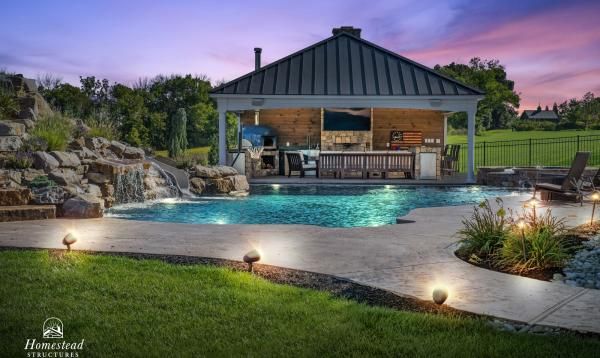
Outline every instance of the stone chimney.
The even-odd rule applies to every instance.
[[[352,26],[342,26],[338,28],[333,28],[332,33],[334,36],[340,33],[348,33],[356,37],[360,38],[361,36],[361,29],[359,28],[355,28]]]

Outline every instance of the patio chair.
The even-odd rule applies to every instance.
[[[309,171],[313,171],[317,172],[317,164],[305,164],[303,156],[301,152],[285,152],[288,163],[288,177],[290,177],[293,171],[299,172],[301,177],[305,177],[305,172]]]
[[[541,199],[547,201],[552,200],[556,197],[565,197],[574,198],[583,204],[583,195],[581,191],[582,180],[582,176],[588,161],[591,154],[590,152],[577,152],[567,175],[563,180],[562,184],[544,183],[537,183],[534,188],[534,197],[539,190],[542,194]]]
[[[460,145],[446,145],[444,149],[444,153],[442,157],[441,168],[442,175],[451,175],[458,171],[458,161],[460,149]]]

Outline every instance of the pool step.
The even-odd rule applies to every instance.
[[[52,219],[56,218],[56,205],[21,205],[19,206],[0,206],[0,222],[33,220],[46,219]]]

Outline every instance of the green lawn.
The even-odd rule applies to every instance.
[[[210,148],[209,146],[205,146],[203,147],[198,147],[190,148],[186,149],[185,154],[187,156],[201,155],[205,155],[209,153]],[[155,155],[159,156],[168,157],[168,150],[161,150],[155,152]]]
[[[475,137],[476,142],[487,141],[485,142],[512,140],[525,140],[531,138],[537,139],[542,138],[573,137],[578,135],[582,136],[593,135],[600,135],[600,130],[590,130],[586,131],[576,130],[550,131],[522,131],[518,132],[507,129],[501,130],[491,130],[483,132],[481,135]],[[466,143],[467,139],[466,135],[448,135],[448,144],[455,144]]]
[[[246,273],[234,272],[227,269],[193,265],[173,265],[155,261],[72,253],[60,258],[45,251],[1,251],[0,256],[0,318],[1,356],[25,356],[24,348],[27,337],[41,340],[41,325],[47,317],[55,316],[63,320],[65,339],[71,341],[85,340],[85,350],[80,356],[161,356],[407,356],[505,357],[510,356],[546,357],[551,356],[596,356],[600,349],[600,341],[571,335],[553,336],[539,336],[501,332],[490,327],[482,320],[412,313],[367,306],[350,301],[336,298],[327,293],[274,284]]]
[[[570,166],[574,156],[577,150],[593,152],[588,165],[593,166],[600,166],[600,131],[596,130],[584,131],[567,130],[563,131],[528,131],[514,132],[510,130],[492,130],[475,137],[475,166]],[[466,170],[467,156],[466,145],[460,150],[459,166],[462,172]],[[466,135],[448,135],[449,144],[458,144],[467,143]],[[577,140],[576,136],[580,136],[578,144]],[[551,140],[559,137],[564,139]]]

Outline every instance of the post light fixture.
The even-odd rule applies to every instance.
[[[517,224],[517,225],[520,230],[521,235],[522,245],[524,259],[526,262],[527,258],[526,252],[525,237],[525,229],[527,225],[525,221],[524,220],[520,220]]]
[[[526,201],[524,207],[528,208],[532,208],[534,219],[535,221],[536,215],[536,208],[539,204],[536,198],[534,197]]]
[[[261,258],[260,252],[258,250],[254,249],[245,254],[243,258],[243,261],[248,264],[248,272],[253,272],[253,264],[254,262],[258,262]]]
[[[594,218],[596,207],[597,202],[600,200],[600,192],[596,191],[592,193],[591,198],[593,202],[591,218],[590,222],[590,226],[592,226],[594,221]]]
[[[448,291],[446,288],[440,287],[436,287],[433,291],[432,295],[433,299],[433,300],[436,304],[441,305],[445,302],[448,297]]]
[[[77,242],[77,238],[76,237],[73,233],[70,232],[66,234],[62,241],[62,244],[66,246],[68,251],[71,251],[71,245],[72,245]]]

